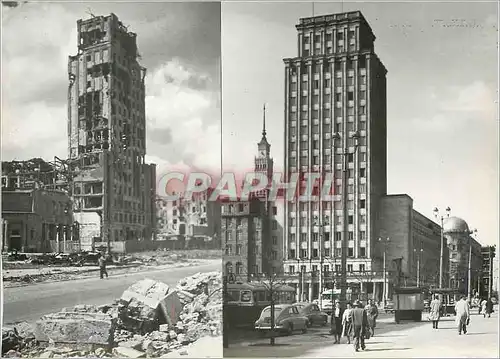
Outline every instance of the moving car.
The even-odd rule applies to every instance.
[[[274,306],[274,318],[275,316],[274,327],[275,331],[287,333],[287,335],[291,335],[295,331],[300,329],[303,333],[307,333],[307,326],[308,318],[300,314],[298,309],[296,306],[288,304],[279,304]],[[262,332],[267,332],[271,330],[271,306],[268,306],[263,309],[259,318],[255,323],[255,330]]]
[[[313,325],[318,325],[325,326],[328,322],[328,315],[320,310],[319,306],[315,303],[309,303],[305,302],[303,303],[295,303],[294,306],[298,308],[300,314],[308,319],[307,326],[310,327]]]

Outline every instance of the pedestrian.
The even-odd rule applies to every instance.
[[[365,309],[367,313],[368,327],[370,331],[369,335],[374,337],[374,332],[376,325],[376,320],[378,316],[378,309],[373,300],[371,299],[370,299],[367,304],[365,308]]]
[[[485,318],[487,314],[489,319],[490,318],[493,311],[493,303],[491,299],[492,298],[488,298],[488,299],[485,304],[484,316]]]
[[[483,298],[483,300],[481,302],[480,307],[479,314],[483,313],[484,318],[485,316],[486,310],[486,306],[487,300]]]
[[[430,304],[429,320],[431,320],[433,324],[433,329],[438,329],[438,325],[440,317],[441,307],[441,302],[439,299],[438,295],[434,295],[434,297]]]
[[[343,328],[342,332],[342,336],[345,336],[347,339],[347,343],[350,344],[351,340],[350,340],[352,328],[352,307],[351,303],[348,302],[346,305],[347,307],[343,314],[342,321],[342,328]]]
[[[470,319],[470,308],[469,304],[466,300],[465,294],[460,300],[456,302],[455,306],[455,310],[456,316],[455,322],[458,328],[459,335],[467,333],[467,325],[469,325]]]
[[[340,302],[337,300],[335,303],[335,307],[332,311],[331,318],[331,332],[334,336],[334,342],[335,344],[340,343],[340,341],[342,333],[342,325],[343,311],[340,306]]]
[[[100,258],[99,256],[98,262],[100,270],[100,278],[102,279],[104,278],[104,274],[108,279],[108,274],[106,268],[106,259],[103,253],[101,253]]]
[[[365,350],[365,331],[368,324],[367,315],[366,311],[362,307],[361,303],[358,299],[354,304],[354,307],[351,312],[352,324],[352,330],[354,342],[354,347],[356,352],[359,351],[360,346],[362,350]]]

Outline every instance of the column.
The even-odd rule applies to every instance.
[[[365,298],[363,298],[364,290],[364,284],[361,280],[360,285],[360,290],[359,299],[361,300]]]
[[[302,298],[301,297],[300,283],[300,279],[299,278],[299,283],[297,283],[296,290],[296,299],[299,303],[300,302]]]
[[[311,281],[309,283],[309,297],[308,295],[309,302],[312,302],[313,298],[313,287],[312,278]]]

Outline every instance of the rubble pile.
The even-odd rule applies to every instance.
[[[177,350],[182,350],[199,339],[208,336],[219,337],[222,331],[222,285],[220,272],[197,274],[181,280],[175,288],[154,280],[146,279],[132,285],[114,303],[99,306],[89,305],[80,305],[69,308],[63,308],[60,312],[42,317],[32,330],[26,325],[2,331],[2,354],[6,357],[35,357],[48,358],[71,357],[106,357],[149,358],[160,357]]]

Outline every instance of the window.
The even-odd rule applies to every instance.
[[[314,80],[313,87],[313,89],[319,89],[319,80]]]
[[[272,260],[276,260],[278,259],[278,255],[277,251],[273,250],[272,253]]]
[[[360,223],[364,224],[365,222],[366,224],[366,215],[360,215]]]
[[[352,264],[348,264],[347,267],[347,271],[349,272],[353,272],[353,265]]]
[[[328,78],[324,80],[324,87],[329,88],[330,88],[331,84],[331,79]]]
[[[366,111],[365,106],[360,106],[359,109],[359,114],[361,115],[365,115],[366,113]]]
[[[335,266],[335,270],[337,273],[341,272],[341,265],[337,264]]]
[[[359,187],[359,192],[361,193],[365,193],[366,191],[366,185],[364,184],[360,184]]]
[[[313,258],[318,258],[319,254],[318,256],[319,252],[318,254],[318,249],[313,249]]]
[[[305,36],[304,38],[304,42],[305,44],[309,44],[310,40],[309,36]]]
[[[328,273],[329,271],[329,265],[323,265],[323,271],[324,273]]]
[[[325,248],[324,252],[324,256],[326,257],[330,257],[331,253],[330,255],[330,248]]]
[[[366,85],[366,77],[367,76],[363,75],[361,76],[360,77],[360,84],[362,85]]]
[[[338,32],[337,35],[337,39],[339,40],[343,40],[343,34],[344,36],[343,32]]]
[[[336,93],[335,96],[335,100],[338,102],[342,101],[341,100],[341,93]]]
[[[300,252],[301,258],[306,258],[307,256],[307,249],[301,249]]]
[[[365,168],[361,168],[360,171],[360,177],[364,178],[366,175],[366,170]]]
[[[307,241],[307,234],[305,233],[301,233],[301,237],[300,237],[302,242]]]
[[[354,240],[354,234],[351,230],[348,234],[348,240],[350,241]]]
[[[353,153],[349,153],[348,156],[348,162],[351,163],[354,161],[354,155]]]
[[[348,218],[348,224],[353,224],[354,220],[353,222],[353,215],[349,215]]]
[[[349,93],[348,91],[348,99],[349,101],[353,101],[354,99],[354,94],[351,90]]]
[[[272,241],[273,245],[277,245],[278,243],[278,237],[276,236],[272,236]]]
[[[360,247],[359,250],[359,257],[366,257],[366,247]]]
[[[313,233],[313,241],[316,241],[314,242],[318,241],[319,237],[319,233]]]
[[[359,240],[365,240],[366,238],[366,232],[364,231],[360,231],[359,234]]]
[[[353,169],[349,169],[348,172],[348,178],[354,178],[354,171]]]
[[[242,253],[242,245],[240,244],[238,244],[236,250],[236,255],[241,255]]]
[[[275,220],[273,220],[272,225],[272,229],[275,230],[277,229],[277,221]]]
[[[325,232],[324,234],[323,232],[323,238],[325,242],[328,242],[330,239],[330,234],[329,232]]]
[[[290,274],[294,274],[295,272],[295,267],[294,265],[290,265],[289,268],[289,272]]]
[[[360,91],[359,94],[359,99],[361,100],[365,100],[366,98],[366,91]]]
[[[359,271],[361,272],[365,272],[365,264],[360,264],[359,267]]]
[[[347,85],[349,86],[353,86],[354,84],[354,78],[351,76],[350,75],[347,79]],[[353,96],[353,93],[352,94]]]
[[[365,207],[366,209],[366,201],[367,200],[364,199],[360,200],[360,208],[364,209]]]
[[[289,258],[290,259],[295,259],[296,257],[296,252],[293,248],[291,251],[290,249]]]

